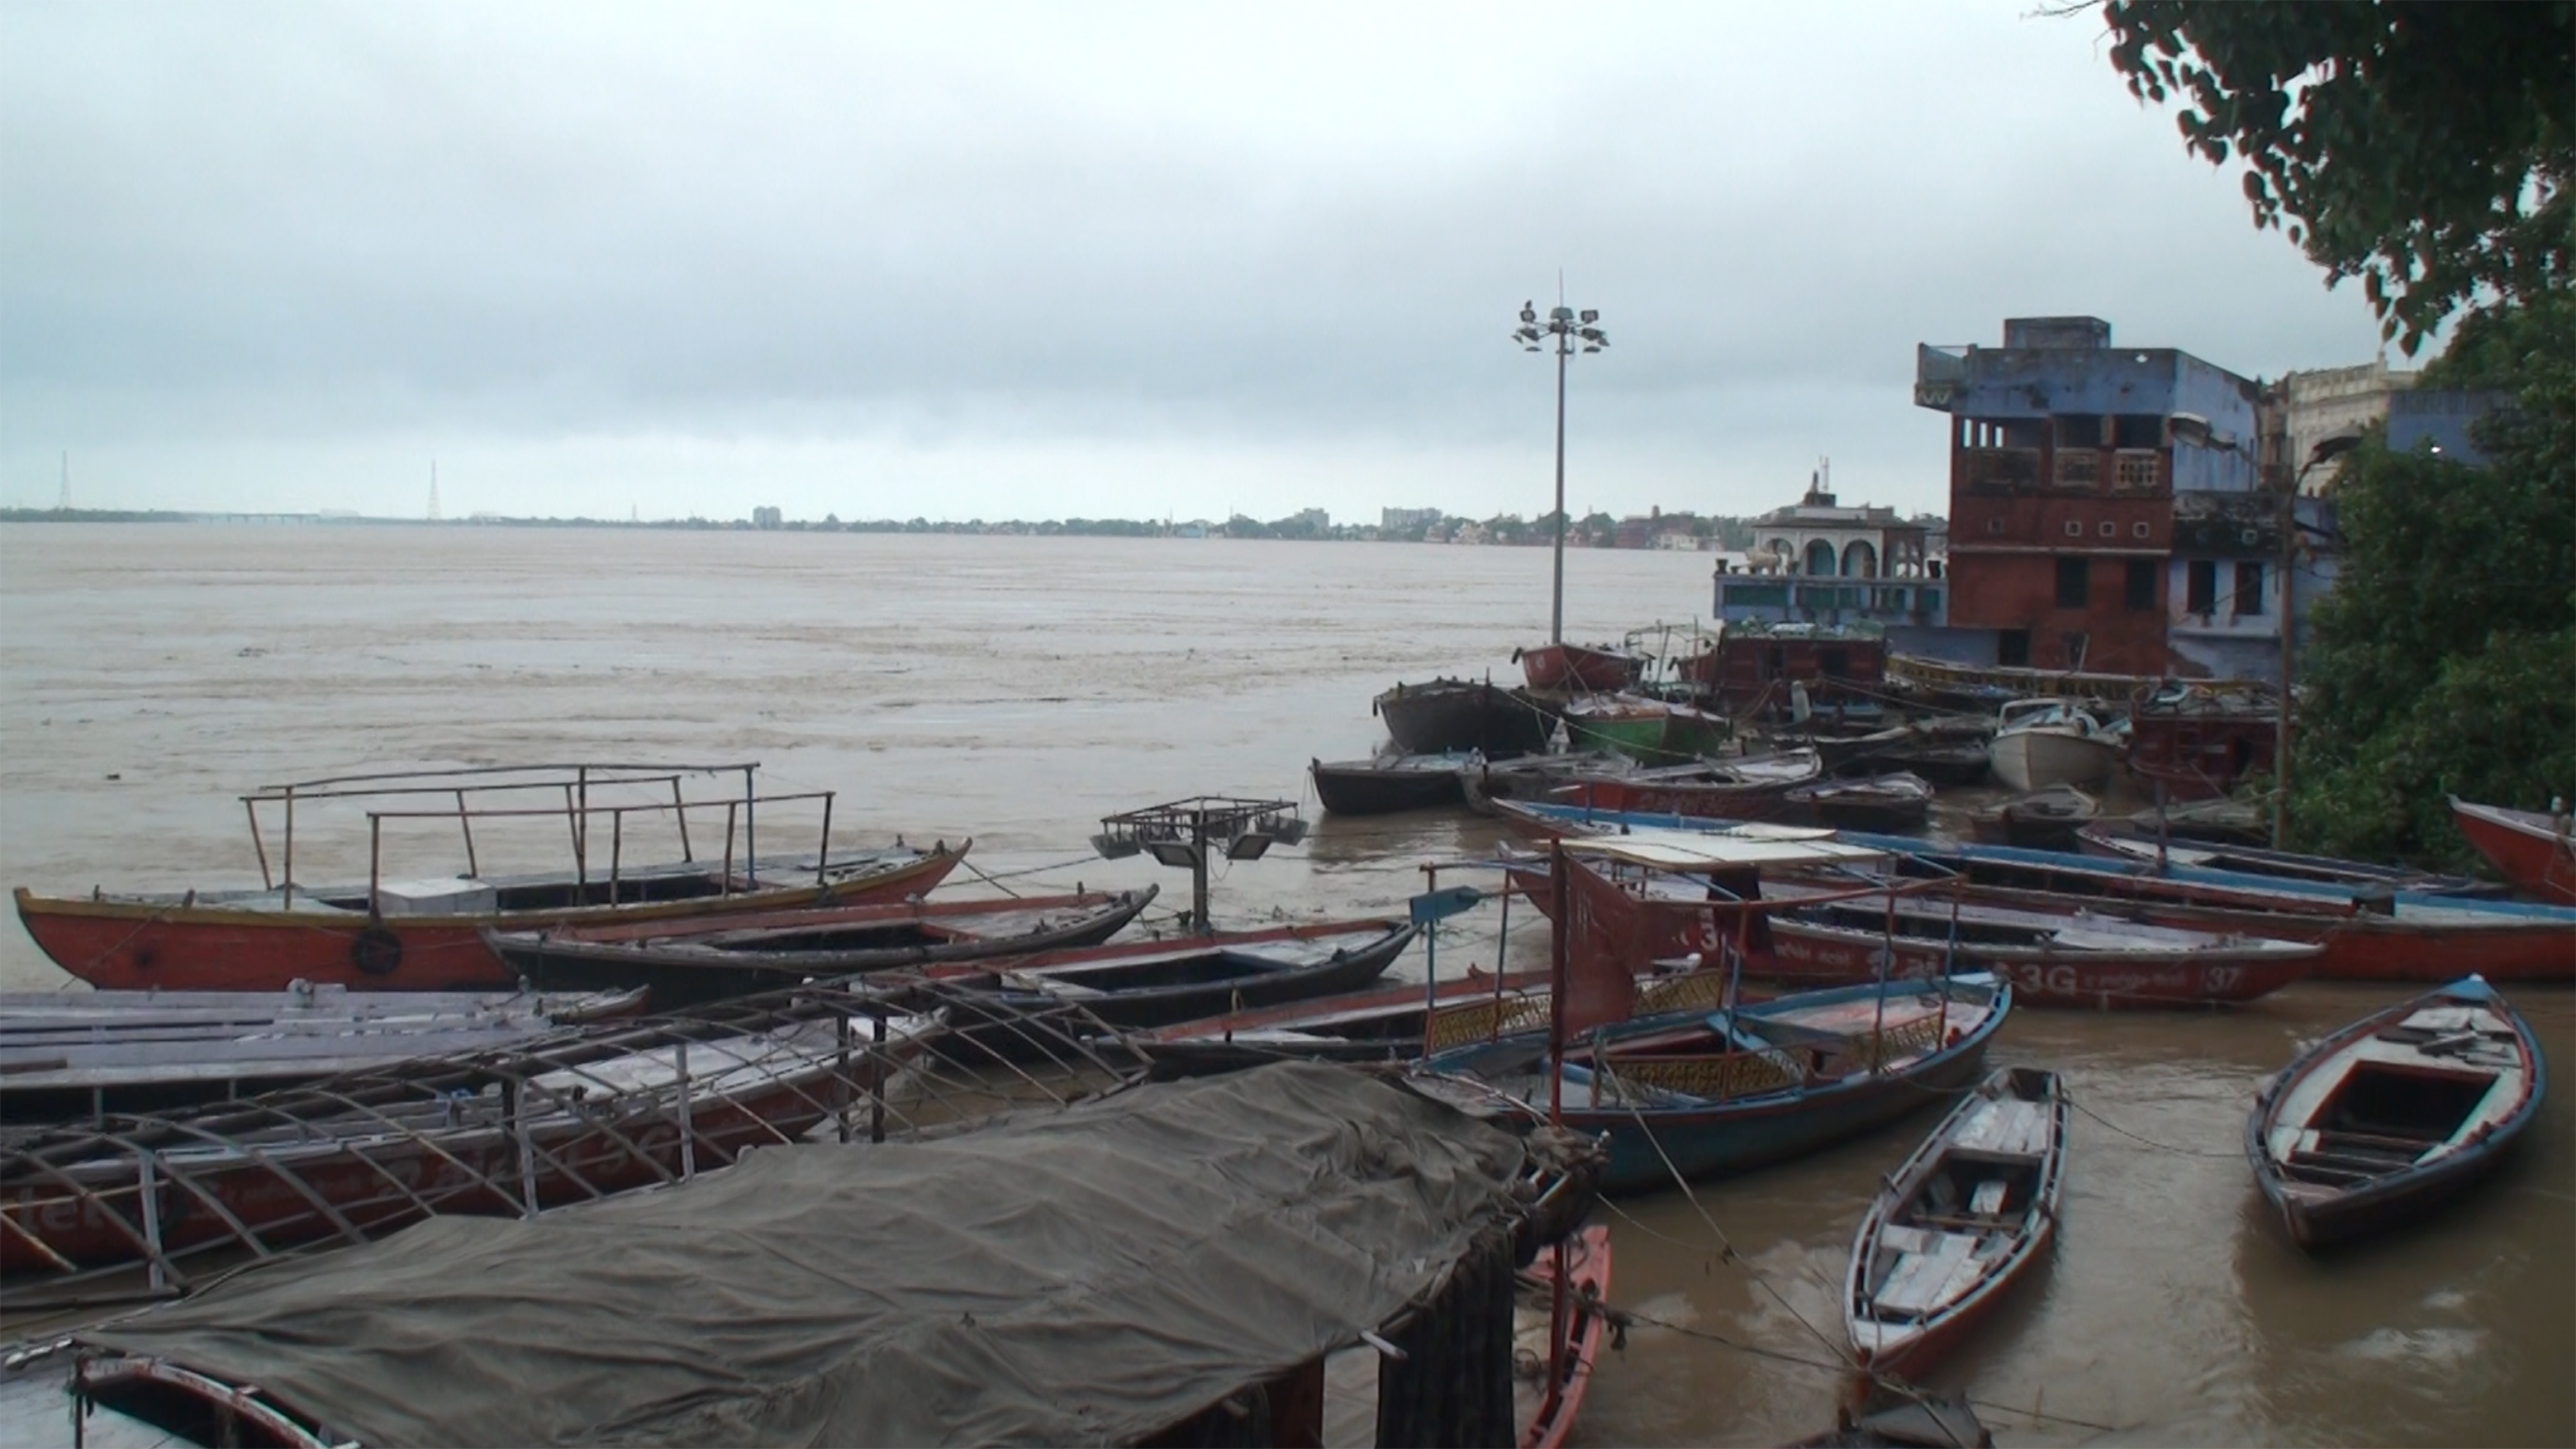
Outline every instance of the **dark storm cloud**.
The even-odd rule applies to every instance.
[[[2230,181],[2182,157],[2167,118],[2139,113],[2092,49],[2093,23],[2027,20],[2007,8],[1242,11],[1231,7],[874,9],[14,8],[0,22],[0,210],[6,210],[0,396],[13,446],[50,454],[55,433],[98,439],[330,439],[462,429],[539,441],[585,435],[893,439],[896,446],[1181,438],[1254,450],[1351,432],[1421,453],[1526,441],[1546,368],[1504,342],[1512,308],[1570,269],[1570,300],[1607,312],[1614,352],[1583,363],[1584,424],[1632,452],[1723,473],[1730,448],[1768,470],[1817,451],[1893,460],[1928,434],[1905,401],[1914,341],[1989,340],[2005,312],[2098,311],[2132,340],[2184,346],[2246,372],[2357,360],[2372,340],[2356,300],[2325,298],[2286,245],[2249,233]]]

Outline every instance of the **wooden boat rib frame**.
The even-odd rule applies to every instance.
[[[1021,1107],[1060,1107],[1143,1079],[1146,1059],[1076,1002],[1013,1011],[1000,1030],[1027,1038],[1026,1051],[996,1050],[992,1007],[983,1005],[977,1036],[945,1025],[954,986],[918,981],[807,986],[664,1017],[566,1029],[534,1042],[366,1070],[191,1111],[110,1117],[0,1143],[0,1247],[9,1254],[13,1307],[27,1309],[182,1295],[236,1262],[369,1241],[428,1216],[455,1213],[530,1216],[638,1187],[678,1185],[757,1146],[827,1132],[843,1142],[917,1137]],[[498,1089],[501,1114],[471,1130],[504,1136],[503,1166],[480,1165],[452,1142],[460,1130],[426,1118],[444,1099]],[[102,1225],[127,1251],[117,1262],[78,1262],[47,1241],[43,1227],[65,1220]],[[830,1041],[795,1050],[792,1070],[756,1060],[749,1088],[723,1085],[746,1065],[723,1046],[785,1033]],[[227,1202],[227,1176],[283,1189],[290,1211],[248,1222]],[[366,1197],[333,1197],[280,1148],[320,1147],[309,1166],[340,1169],[372,1184]],[[622,1084],[602,1072],[605,1063],[668,1052],[668,1081]],[[399,1160],[431,1162],[437,1177],[417,1187],[393,1166]],[[692,1076],[687,1055],[693,1043],[725,1065]],[[185,1241],[169,1230],[180,1211],[199,1220]],[[531,1127],[538,1112],[572,1130],[550,1135]],[[889,1021],[917,1023],[898,1035]]]

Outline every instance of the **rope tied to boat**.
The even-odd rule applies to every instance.
[[[2098,1124],[2122,1136],[2154,1149],[2185,1156],[2207,1158],[2236,1158],[2243,1155],[2241,1149],[2215,1151],[2181,1146],[2159,1141],[2128,1130],[2094,1112],[2070,1091],[2064,1094],[2070,1108]]]

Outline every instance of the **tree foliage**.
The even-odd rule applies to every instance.
[[[2513,405],[2476,428],[2489,464],[2474,468],[2424,452],[2394,453],[2375,437],[2354,455],[2335,490],[2343,550],[2340,577],[2317,611],[2317,637],[2304,673],[2310,691],[2294,761],[2292,818],[2303,841],[2334,853],[2467,863],[2466,848],[2448,822],[2445,795],[2537,808],[2555,795],[2576,795],[2576,300],[2561,290],[2474,317],[2424,377],[2424,385],[2507,389]]]
[[[2388,334],[2412,353],[2447,317],[2485,297],[2529,297],[2568,285],[2576,229],[2576,0],[2487,3],[2399,0],[2109,0],[2101,10],[2112,36],[2111,59],[2142,101],[2186,103],[2177,120],[2189,149],[2217,164],[2240,156],[2256,225],[2280,228],[2336,281],[2359,277]]]

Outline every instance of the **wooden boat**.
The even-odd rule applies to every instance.
[[[2545,901],[2576,906],[2576,828],[2567,812],[2547,813],[2472,803],[2453,796],[2448,799],[2462,836],[2519,891]]]
[[[1786,797],[1791,812],[1830,827],[1894,831],[1917,829],[1925,823],[1935,791],[1928,781],[1907,772],[1850,780],[1821,781],[1792,789]]]
[[[1458,806],[1466,803],[1460,772],[1480,768],[1484,757],[1471,753],[1384,755],[1365,760],[1333,763],[1310,761],[1310,771],[1319,803],[1327,813],[1359,816]]]
[[[2325,949],[2308,974],[2322,979],[2438,982],[2469,966],[2492,981],[2576,981],[2576,908],[2400,891],[2392,893],[2173,865],[2164,868],[2079,854],[1968,844],[1943,844],[1907,837],[1841,830],[1837,840],[1913,858],[1921,869],[1959,878],[1970,890],[1961,898],[2059,913],[2077,911],[2150,925],[2322,944]],[[1501,802],[1492,808],[1514,830],[1536,838],[1654,829],[1713,832],[1765,828],[1665,814],[1602,811],[1542,802]]]
[[[662,920],[817,903],[855,904],[924,895],[951,871],[970,848],[917,850],[902,845],[853,852],[829,849],[831,792],[760,793],[751,782],[755,766],[575,766],[366,774],[297,782],[246,795],[264,889],[59,897],[16,891],[19,918],[41,949],[65,971],[102,989],[285,990],[296,980],[382,990],[458,991],[512,987],[515,977],[486,946],[480,932],[628,920]],[[316,808],[365,801],[366,830],[374,841],[368,878],[344,885],[309,886],[296,868],[298,805],[304,807],[308,840]],[[520,875],[485,874],[476,847],[476,823],[491,831],[557,816],[576,856],[570,869]],[[384,873],[383,827],[416,825],[423,817],[457,823],[466,869],[460,874],[405,879]],[[758,856],[754,823],[801,802],[820,802],[824,822],[812,854]],[[675,831],[681,859],[638,867],[626,858],[630,834],[656,819]],[[740,774],[741,792],[692,799],[689,780]],[[280,852],[271,853],[262,807],[285,820]],[[709,839],[708,815],[722,821],[721,840]],[[604,815],[605,850],[591,838]]]
[[[2125,759],[2131,773],[2141,781],[2161,782],[2170,801],[2193,802],[2222,798],[2250,773],[2276,774],[2275,752],[2280,718],[2277,691],[2264,687],[2220,687],[2176,681],[2139,692],[2128,712],[2132,726]]]
[[[2206,933],[2090,917],[2079,910],[2052,912],[1871,891],[1867,885],[1737,872],[1724,880],[1722,901],[1697,879],[1664,873],[1623,871],[1613,864],[1609,875],[1622,891],[1591,897],[1589,911],[1626,913],[1611,929],[1645,939],[1650,957],[1694,957],[1705,967],[1740,937],[1730,924],[1739,913],[1754,916],[1741,931],[1743,974],[1809,989],[1889,979],[1934,980],[1958,971],[1989,971],[2012,983],[2023,1005],[2102,1009],[2234,1004],[2264,996],[2308,975],[2322,945]],[[1548,913],[1553,905],[1530,864],[1514,864],[1511,881]],[[1568,849],[1581,853],[1591,842],[1572,842]]]
[[[1572,1432],[1602,1351],[1612,1339],[1611,1288],[1612,1244],[1608,1227],[1596,1225],[1581,1229],[1537,1257],[1516,1293],[1514,1359],[1525,1360],[1540,1370],[1533,1381],[1515,1376],[1515,1419],[1520,1449],[1560,1449]],[[1560,1278],[1565,1284],[1562,1318],[1557,1314]]]
[[[2264,1087],[2247,1121],[2246,1146],[2258,1184],[2298,1246],[2311,1249],[2381,1231],[2419,1216],[2490,1174],[2533,1119],[2545,1094],[2545,1063],[2533,1031],[2486,981],[2475,975],[2359,1021],[2310,1046]]]
[[[846,1101],[853,1037],[846,1017],[816,1010],[743,1029],[675,1029],[643,1024],[549,1049],[524,1077],[488,1076],[476,1091],[470,1071],[447,1074],[452,1087],[410,1090],[404,1080],[372,1095],[337,1089],[344,1077],[94,1133],[69,1128],[0,1149],[0,1275],[181,1258],[205,1246],[247,1244],[263,1255],[293,1244],[378,1234],[431,1213],[497,1214],[593,1199],[721,1164],[751,1145],[793,1141]],[[932,1019],[902,1016],[888,1024],[897,1053],[937,1026]],[[494,1059],[489,1053],[437,1059],[459,1065]]]
[[[1883,635],[1806,624],[1760,625],[1730,622],[1717,643],[1676,663],[1677,677],[1734,717],[1780,716],[1791,713],[1793,689],[1804,694],[1811,711],[1830,715],[1838,706],[1876,707],[1889,655]]]
[[[1970,812],[1971,828],[1980,840],[2034,849],[2072,849],[2080,828],[2099,819],[2099,800],[2074,786],[2061,784],[2048,787],[1995,806]]]
[[[1717,1013],[1699,1009],[1643,1017],[1591,1030],[1551,1075],[1543,1032],[1436,1054],[1423,1064],[1433,1091],[1442,1075],[1468,1079],[1454,1100],[1501,1097],[1545,1113],[1553,1090],[1561,1094],[1564,1126],[1610,1140],[1604,1190],[1638,1190],[1738,1171],[1803,1156],[1914,1111],[1932,1094],[1977,1080],[1988,1043],[2010,1009],[2011,989],[1991,976],[1967,975],[1932,983],[1904,982],[1803,993]]]
[[[1848,1338],[1859,1366],[1872,1373],[1916,1378],[1941,1360],[2051,1248],[2062,1203],[2069,1107],[2057,1074],[2031,1067],[2000,1068],[1955,1108],[1885,1183],[1856,1235],[1842,1303]]]
[[[1509,761],[1491,762],[1460,774],[1462,790],[1469,808],[1484,813],[1491,801],[1541,799],[1579,779],[1641,775],[1660,779],[1667,771],[1645,769],[1627,757],[1603,750],[1525,756]],[[1697,773],[1696,765],[1678,771],[1685,776]]]
[[[1665,746],[1671,707],[1661,701],[1627,693],[1586,694],[1567,700],[1557,708],[1572,746],[1577,749],[1609,751],[1650,765],[1671,762]]]
[[[1355,1346],[1370,1375],[1359,1419],[1387,1443],[1556,1445],[1565,1439],[1609,1317],[1607,1235],[1577,1228],[1593,1199],[1589,1144],[1498,1130],[1396,1085],[1328,1064],[1280,1063],[1220,1078],[1139,1086],[1045,1113],[1023,1110],[887,1149],[815,1143],[766,1149],[688,1186],[521,1221],[440,1221],[361,1248],[263,1268],[181,1303],[86,1330],[71,1344],[77,1402],[174,1430],[233,1424],[242,1440],[312,1449],[341,1444],[547,1444],[600,1436],[643,1443],[1327,1444],[1336,1351]],[[1541,1286],[1579,1311],[1536,1324],[1514,1269],[1535,1249],[1557,1276]],[[1521,1392],[1520,1350],[1560,1371]]]
[[[1813,749],[1798,749],[1765,756],[1748,756],[1707,763],[1690,777],[1667,774],[1580,778],[1554,793],[1558,800],[1589,808],[1746,819],[1772,818],[1787,809],[1789,792],[1819,779],[1822,767]]]
[[[1903,724],[1865,729],[1824,727],[1783,732],[1771,736],[1782,747],[1802,745],[1816,750],[1825,773],[1835,775],[1880,773],[1879,752],[1915,737],[1911,728]]]
[[[1790,1449],[1994,1449],[1995,1441],[1964,1394],[1933,1394],[1908,1386],[1874,1385],[1861,1406],[1838,1405],[1835,1429],[1793,1441]]]
[[[1513,659],[1522,665],[1528,686],[1531,690],[1555,694],[1616,692],[1630,687],[1646,662],[1633,652],[1561,643],[1514,651]]]
[[[1749,958],[1746,971],[1804,985],[1869,980],[1882,969],[1892,976],[1929,980],[1948,970],[1988,969],[2012,982],[2023,1005],[2105,1009],[2237,1004],[2269,994],[2309,975],[2324,948],[2319,944],[2185,930],[2061,912],[2046,912],[1900,896],[1890,911],[1888,900],[1848,899],[1776,913],[1769,918],[1772,953]],[[1826,889],[1766,882],[1770,899],[1795,901],[1801,893],[1828,894]]]
[[[1417,929],[1406,920],[1364,918],[1046,952],[1002,961],[939,969],[936,974],[969,986],[950,1011],[953,1023],[993,1050],[1014,1051],[1021,1044],[1018,1020],[1051,1002],[1077,1002],[1090,1017],[1115,1028],[1145,1028],[1203,1019],[1231,1011],[1280,1005],[1358,990],[1380,977],[1411,942]]]
[[[1371,711],[1383,720],[1395,745],[1406,754],[1423,755],[1476,752],[1493,761],[1543,751],[1554,720],[1548,711],[1522,693],[1486,682],[1438,679],[1426,684],[1398,684],[1374,698]]]
[[[2158,861],[2205,869],[2338,885],[2361,890],[2405,890],[2427,895],[2490,897],[2505,894],[2497,885],[2467,877],[2320,856],[2217,843],[2167,840],[2160,845],[2150,828],[2143,829],[2133,822],[2094,822],[2076,831],[2075,845],[2084,852],[2129,861]]]
[[[2113,710],[2126,710],[2134,700],[2150,694],[2170,681],[2150,676],[2012,666],[1971,666],[1917,655],[1892,653],[1887,661],[1890,683],[1901,684],[1929,703],[1960,710],[1993,710],[2004,700],[2049,698],[2067,700]],[[2246,692],[2269,687],[2246,680],[2199,680],[2192,683],[2219,693]]]
[[[683,921],[560,926],[532,931],[486,931],[487,945],[524,980],[542,989],[571,990],[648,986],[657,1011],[773,990],[813,980],[912,969],[1101,943],[1135,919],[1156,896],[1157,887],[1125,892],[804,908],[761,912],[735,912]]]
[[[1285,1057],[1340,1061],[1410,1061],[1423,1055],[1430,1017],[1482,1007],[1494,1034],[1525,1030],[1544,1022],[1548,1001],[1548,973],[1524,972],[1497,977],[1487,974],[1440,981],[1433,988],[1409,985],[1238,1011],[1174,1024],[1131,1035],[1129,1042],[1152,1061],[1201,1070]]]
[[[2124,744],[2090,711],[2060,699],[2017,700],[2003,706],[1989,751],[1992,772],[2010,789],[2026,794],[2056,785],[2097,786],[2108,780],[2123,755]]]
[[[0,993],[0,1122],[18,1125],[153,1110],[229,1098],[379,1064],[527,1041],[561,1027],[615,1019],[643,1009],[642,990],[568,993],[370,993],[308,983],[280,993],[67,991]]]
[[[1920,776],[1939,787],[1967,787],[1983,782],[1991,771],[1990,741],[1982,734],[1964,736],[1928,732],[1919,727],[1910,730],[1908,737],[1881,748],[1872,758],[1879,768],[1900,770]]]
[[[2203,844],[2260,847],[2270,839],[2268,812],[2254,802],[2227,797],[2184,802],[2170,801],[2160,812],[2152,806],[2126,816],[2127,834],[2150,841],[2160,838]]]

